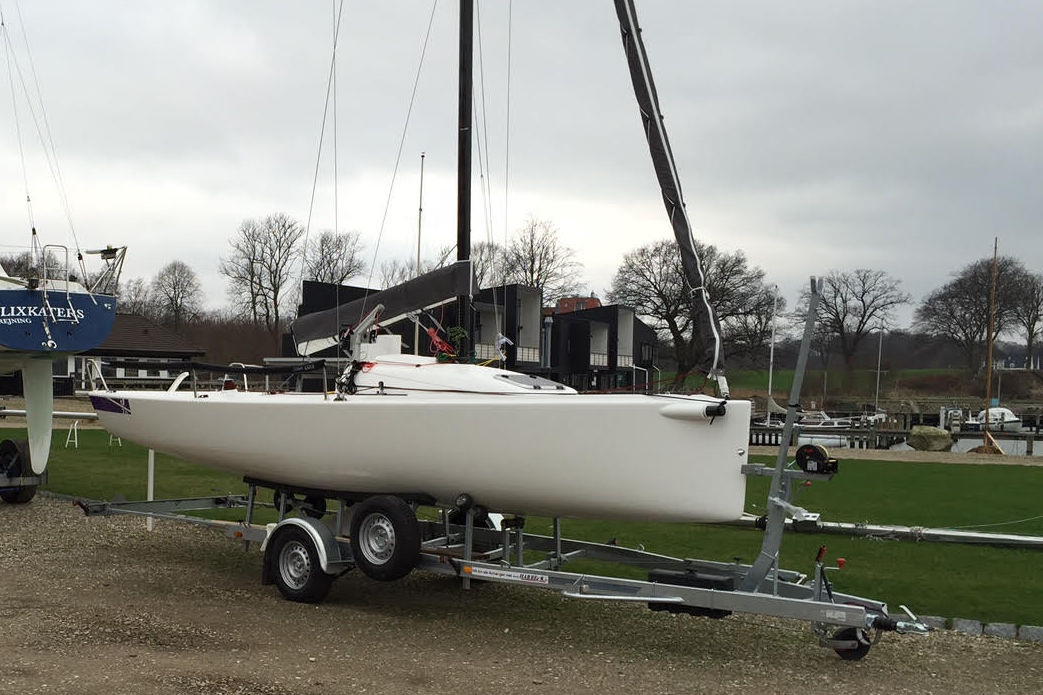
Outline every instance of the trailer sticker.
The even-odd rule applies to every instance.
[[[832,610],[824,610],[825,618],[831,620],[847,621],[847,615],[846,611]]]
[[[465,571],[475,577],[482,577],[490,579],[494,579],[544,585],[549,583],[548,577],[544,575],[533,573],[512,571],[480,567],[466,567]]]

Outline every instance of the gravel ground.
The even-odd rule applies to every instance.
[[[496,693],[719,693],[742,692],[815,693],[1039,693],[1043,688],[1043,645],[940,632],[926,637],[886,635],[863,662],[846,662],[818,646],[802,624],[752,617],[714,620],[649,612],[639,606],[571,601],[551,593],[487,584],[465,593],[454,580],[418,572],[399,582],[377,583],[354,571],[337,582],[325,604],[314,606],[284,602],[273,588],[259,585],[260,553],[242,553],[231,541],[208,529],[162,522],[149,534],[140,518],[86,518],[70,503],[40,497],[24,506],[0,505],[0,654],[0,693],[178,693],[216,695],[235,693]]]

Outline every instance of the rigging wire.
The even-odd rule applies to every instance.
[[[299,276],[300,302],[303,302],[303,285],[308,264],[308,248],[316,195],[327,121],[332,107],[334,190],[334,230],[338,228],[338,217],[337,198],[338,194],[337,173],[336,72],[336,59],[343,14],[343,0],[333,0],[333,19],[334,29],[329,70],[314,171],[305,229]],[[337,322],[339,327],[339,288],[335,298],[337,312]]]
[[[38,77],[28,39],[25,23],[22,18],[19,1],[15,0],[15,9],[17,14],[32,80],[36,96],[39,103],[40,113],[43,123],[42,133],[37,123],[37,130],[43,143],[45,139],[44,149],[58,193],[75,246],[83,277],[86,278],[86,271],[83,265],[83,260],[64,181],[57,152],[43,99],[42,91],[40,87]]]
[[[500,279],[502,283],[507,283],[507,252],[509,236],[509,193],[510,177],[511,111],[512,57],[513,29],[513,0],[509,0],[508,7],[506,86],[506,107],[505,140],[504,171],[504,242],[501,254],[501,268]]]
[[[322,118],[320,128],[319,140],[313,177],[313,183],[309,202],[308,213],[305,228],[304,249],[302,257],[301,276],[302,282],[305,271],[308,244],[316,194],[327,120],[330,114],[331,95],[336,94],[334,85],[336,73],[335,69],[340,27],[343,14],[343,0],[339,0],[339,6],[336,12],[332,51]],[[334,107],[334,121],[335,119],[335,105]]]
[[[3,36],[8,77],[12,98],[12,109],[26,194],[26,200],[29,222],[33,233],[31,253],[43,253],[36,232],[36,225],[29,185],[23,137],[18,111],[18,99],[16,85],[20,86],[27,109],[31,117],[72,237],[82,276],[87,276],[66,190],[38,78],[19,4],[16,0],[15,5],[33,88],[27,84],[26,77],[14,48],[13,41],[3,10],[0,6],[0,32]],[[41,257],[41,262],[47,261]]]
[[[378,255],[389,211],[395,183],[401,160],[404,144],[416,98],[417,91],[427,50],[437,6],[439,0],[433,0],[427,28],[422,45],[420,58],[413,84],[406,116],[401,135],[385,205],[378,233],[369,275],[361,304],[360,319],[365,316],[366,306]]]
[[[23,140],[20,122],[18,115],[18,106],[13,69],[16,65],[16,61],[11,44],[10,37],[2,7],[0,7],[0,34],[2,34],[12,103],[12,111],[18,145],[25,191],[28,216],[31,228],[35,231],[35,224],[30,193],[29,194],[28,174],[25,159]]]
[[[483,220],[486,230],[486,237],[491,249],[493,242],[493,224],[491,184],[491,167],[489,162],[490,152],[488,141],[488,115],[486,101],[484,66],[484,54],[482,38],[481,3],[476,6],[478,49],[479,90],[481,109],[479,114],[477,102],[472,106],[475,118],[480,125],[480,137],[476,137],[483,209]],[[495,328],[497,333],[496,342],[503,336],[504,324],[495,287],[492,290]]]

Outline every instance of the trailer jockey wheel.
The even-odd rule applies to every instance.
[[[867,630],[853,627],[847,627],[839,630],[832,636],[832,640],[853,641],[857,642],[857,646],[850,648],[834,648],[835,651],[842,659],[854,661],[860,660],[865,657],[868,653],[872,644]]]
[[[27,440],[3,440],[0,444],[0,473],[12,478],[32,473],[30,462],[30,448]],[[33,485],[0,489],[0,499],[9,504],[23,504],[32,500],[36,493],[37,486]]]
[[[274,538],[270,550],[266,555],[271,563],[270,574],[282,595],[291,601],[314,603],[322,601],[328,593],[334,578],[323,571],[320,564],[318,551],[312,538],[304,529],[293,525],[282,528]]]
[[[371,578],[383,581],[399,579],[409,574],[420,559],[420,530],[415,514],[410,506],[403,499],[393,496],[376,496],[368,498],[355,506],[350,527],[350,535],[355,563],[362,572]]]

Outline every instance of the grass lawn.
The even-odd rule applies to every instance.
[[[787,534],[782,547],[782,567],[810,573],[818,546],[828,545],[828,558],[846,557],[847,569],[830,575],[839,591],[886,600],[894,608],[903,602],[919,613],[1043,626],[1043,556],[1040,552],[949,544],[875,540],[811,534]],[[980,530],[1043,535],[1040,499],[1043,492],[1043,467],[915,463],[841,460],[841,473],[832,481],[801,489],[796,503],[822,514],[824,520],[944,527],[981,526]],[[137,445],[109,446],[107,433],[99,430],[80,431],[80,449],[64,448],[65,430],[55,431],[47,490],[94,499],[145,498],[147,451]],[[752,562],[760,548],[761,531],[706,525],[564,520],[564,532],[569,537],[603,542],[615,536],[620,544],[677,556]],[[204,496],[247,492],[240,478],[160,455],[156,457],[156,498]],[[768,479],[749,479],[746,510],[763,514]],[[570,569],[641,577],[640,570],[580,560],[570,564]],[[536,533],[551,533],[549,519],[529,518],[526,529]],[[10,428],[1,434],[5,438],[25,435]],[[221,512],[225,518],[241,518],[242,511]],[[750,457],[755,461],[772,464],[771,457]],[[988,526],[1017,520],[1023,523]],[[272,518],[262,513],[259,522]]]

